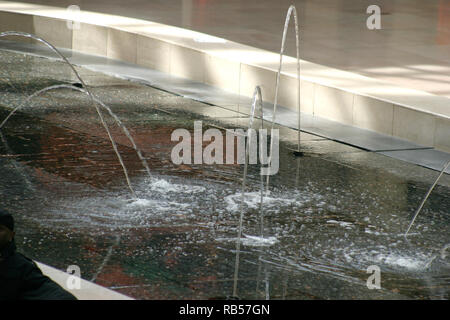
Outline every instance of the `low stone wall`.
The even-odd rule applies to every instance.
[[[121,60],[211,85],[248,97],[252,95],[256,84],[262,88],[264,100],[273,103],[279,60],[279,54],[266,51],[188,30],[142,20],[83,11],[75,16],[65,9],[38,5],[0,1],[0,31],[21,31],[36,34],[56,46]],[[301,112],[408,140],[421,145],[450,152],[450,112],[449,99],[420,91],[398,87],[352,73],[326,67],[301,60]],[[296,58],[284,57],[278,100],[280,105],[297,110]],[[67,18],[77,23],[70,29],[67,24]]]

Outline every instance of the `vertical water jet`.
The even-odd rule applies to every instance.
[[[282,41],[280,53],[280,57],[279,66],[277,74],[276,83],[274,102],[272,118],[272,122],[271,129],[273,129],[276,116],[277,105],[278,101],[278,95],[280,78],[282,66],[283,56],[285,49],[285,45],[287,33],[291,15],[293,15],[295,24],[296,44],[297,66],[297,95],[298,127],[297,152],[296,150],[294,154],[297,156],[302,156],[302,152],[300,150],[300,127],[301,123],[300,104],[300,62],[299,47],[300,49],[299,40],[298,21],[296,7],[293,5],[291,5],[288,10],[283,31]],[[269,167],[271,162],[273,147],[273,141],[271,138],[270,150],[269,163]],[[270,177],[268,174],[266,182],[266,191],[269,187]]]

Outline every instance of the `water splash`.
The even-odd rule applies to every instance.
[[[13,31],[8,31],[0,33],[0,37],[13,36],[31,38],[44,44],[57,54],[71,69],[74,73],[83,87],[83,90],[78,90],[82,88],[72,86],[72,88],[80,91],[86,93],[91,100],[93,105],[96,110],[102,124],[108,135],[110,141],[123,170],[124,175],[128,186],[134,198],[136,198],[135,192],[131,185],[127,169],[119,152],[117,146],[105,121],[101,112],[96,103],[102,105],[113,117],[125,133],[132,143],[133,147],[137,152],[147,171],[150,174],[149,168],[145,160],[136,146],[127,129],[113,113],[110,109],[94,96],[88,88],[75,68],[61,52],[57,48],[47,41],[35,35],[29,33]],[[29,101],[31,98],[44,92],[43,89],[30,96],[26,101]],[[12,114],[11,114],[0,124],[0,129],[6,122]],[[50,90],[55,88],[51,88],[46,91]]]
[[[297,199],[289,198],[283,198],[279,196],[270,196],[270,193],[266,193],[261,201],[259,192],[246,192],[242,198],[242,194],[237,193],[226,196],[224,200],[227,205],[226,209],[231,212],[243,211],[240,209],[244,206],[241,206],[242,203],[246,205],[250,209],[259,209],[263,205],[268,209],[280,209],[280,207],[288,207],[294,205],[301,206],[301,203]],[[261,236],[263,236],[263,231],[261,231]]]
[[[182,193],[191,194],[198,193],[206,191],[206,188],[201,186],[193,186],[182,184],[175,184],[168,181],[164,179],[152,179],[154,180],[150,182],[149,187],[151,191],[154,191],[162,193]]]
[[[87,94],[87,91],[74,85],[61,84],[47,87],[40,90],[27,97],[23,103],[12,110],[4,120],[0,124],[0,130],[15,113],[28,104],[29,101],[39,95],[43,94],[52,90],[61,89],[70,89],[78,91]],[[126,127],[112,110],[105,104],[100,100],[94,96],[93,99],[95,102],[99,104],[110,114],[127,137],[142,163],[146,170],[149,176],[151,176],[150,170],[147,162],[138,148],[134,140]]]
[[[57,48],[47,41],[35,35],[29,33],[13,31],[8,31],[0,33],[0,37],[13,36],[23,37],[27,38],[31,38],[44,44],[57,54],[72,70],[87,93],[92,102],[93,105],[96,110],[102,124],[108,135],[110,141],[118,159],[122,167],[125,178],[128,186],[133,196],[133,197],[137,197],[133,188],[132,188],[127,169],[119,152],[116,144],[107,125],[99,108],[95,102],[93,95],[84,82],[74,67],[68,60]]]
[[[273,245],[279,242],[279,241],[276,237],[270,236],[272,237],[262,237],[254,236],[243,234],[243,237],[239,238],[216,238],[215,241],[222,242],[231,242],[238,241],[244,245],[244,246],[257,247],[268,247]]]

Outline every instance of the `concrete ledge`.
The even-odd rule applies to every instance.
[[[205,103],[200,109],[186,107],[187,111],[215,118],[220,114],[222,121],[237,126],[247,126],[252,99],[206,84],[173,76],[163,72],[108,58],[82,53],[68,49],[60,48],[62,54],[66,56],[70,62],[77,66],[83,67],[96,72],[107,74],[111,76],[138,82],[190,99]],[[431,147],[427,147],[394,136],[352,126],[301,112],[301,119],[302,137],[308,137],[308,133],[314,135],[314,139],[331,139],[358,148],[408,162],[435,170],[440,171],[450,157],[450,153],[436,150]],[[295,110],[289,109],[280,105],[277,110],[276,122],[280,131],[282,139],[297,143],[298,114]],[[53,52],[47,47],[12,41],[0,41],[1,49],[32,55],[49,59],[56,59]],[[273,104],[263,101],[264,117],[265,121],[272,121]],[[389,124],[393,121],[393,107],[375,115],[386,116]],[[443,128],[437,129],[443,143],[448,143],[446,128],[446,123]],[[374,105],[370,110],[375,111],[379,106]],[[230,117],[230,121],[224,120],[223,115]],[[446,172],[450,174],[450,167]],[[361,106],[366,102],[362,101]],[[296,81],[291,79],[296,85]]]
[[[79,289],[72,290],[67,288],[67,281],[70,276],[68,273],[59,270],[49,266],[42,263],[36,262],[36,263],[43,273],[57,283],[66,290],[72,293],[77,299],[82,300],[134,300],[134,299],[111,290],[82,279],[80,279],[81,284]]]
[[[252,96],[255,85],[261,86],[265,101],[274,103],[275,83],[279,60],[279,54],[266,51],[188,30],[142,20],[83,11],[75,15],[61,8],[12,2],[0,1],[0,31],[22,31],[36,34],[58,46],[129,62],[159,70],[177,76],[215,86],[246,97]],[[395,86],[352,73],[327,67],[301,60],[301,109],[303,113],[314,115],[346,124],[405,139],[415,143],[445,151],[450,151],[449,133],[450,129],[450,116],[449,99],[424,92]],[[285,56],[278,103],[293,110],[297,109],[296,76],[296,58]],[[66,19],[79,22],[79,29],[68,29]]]

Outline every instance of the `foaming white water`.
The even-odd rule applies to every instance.
[[[163,179],[151,179],[148,186],[151,191],[157,191],[155,192],[165,193],[169,192],[174,193],[196,193],[203,192],[207,189],[201,186],[188,185],[184,184],[175,184]]]
[[[415,257],[403,256],[399,254],[394,253],[390,254],[380,254],[376,257],[376,261],[389,265],[396,267],[399,267],[414,271],[419,271],[425,269],[429,261],[429,258],[421,257]]]
[[[146,199],[136,199],[129,203],[128,202],[128,206],[135,206],[135,207],[139,206],[143,207],[148,206],[153,204],[153,201]]]
[[[279,242],[277,238],[275,237],[264,237],[245,235],[241,238],[241,242],[244,246],[259,247],[266,247],[271,246]],[[236,242],[238,238],[216,238],[215,240],[219,242]]]
[[[243,235],[246,237],[241,239],[241,240],[244,245],[253,246],[271,246],[279,242],[277,238],[272,236],[270,237],[261,237],[257,236]]]
[[[301,205],[300,201],[293,199],[287,199],[279,197],[272,197],[266,193],[263,198],[263,205],[265,210],[276,207],[277,209],[281,206],[289,206],[297,204]],[[238,211],[242,200],[242,193],[235,193],[224,198],[227,205],[227,210],[234,212]],[[258,192],[250,192],[244,194],[244,202],[247,207],[253,209],[258,209],[260,204],[261,198],[261,194]]]
[[[331,220],[327,220],[326,223],[335,224],[337,224],[347,229],[351,229],[353,225],[352,223],[343,221]]]
[[[132,200],[132,202],[128,203],[127,206],[136,208],[137,207],[145,208],[146,207],[151,207],[155,208],[156,211],[167,211],[175,209],[183,209],[189,207],[189,204],[185,203],[181,203],[170,201],[161,201],[157,200],[143,199],[139,198],[139,199]]]
[[[423,271],[427,268],[432,257],[432,252],[428,253],[407,250],[395,249],[391,247],[379,246],[373,249],[368,248],[365,250],[354,248],[347,248],[344,253],[344,256],[347,262],[353,265],[362,266],[376,265],[398,270],[416,272]]]

